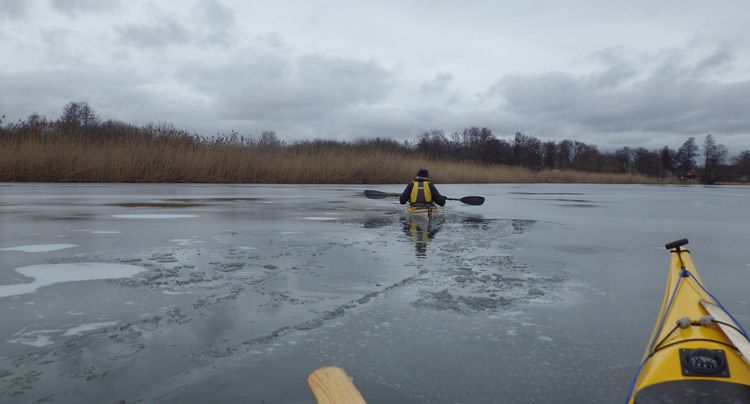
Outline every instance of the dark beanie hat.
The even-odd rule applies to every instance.
[[[418,177],[428,177],[428,170],[426,169],[420,169],[417,174]]]

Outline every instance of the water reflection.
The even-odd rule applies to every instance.
[[[440,220],[434,220],[431,222],[425,219],[410,216],[401,218],[402,229],[406,235],[410,237],[415,248],[416,256],[419,258],[426,258],[428,241],[434,238],[436,234],[440,231],[443,222]]]

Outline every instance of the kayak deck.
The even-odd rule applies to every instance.
[[[747,335],[733,319],[705,288],[693,264],[688,250],[680,248],[688,240],[681,240],[666,246],[672,247],[667,287],[660,313],[629,398],[629,403],[643,404],[673,402],[688,403],[728,402],[735,403],[750,403],[750,367],[737,346],[721,327],[733,327],[747,343]],[[707,309],[709,305],[715,315],[711,315]]]

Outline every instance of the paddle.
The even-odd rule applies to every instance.
[[[478,206],[483,204],[486,198],[479,196],[467,196],[459,199],[453,198],[446,198],[446,200],[460,201],[465,204]],[[365,190],[364,194],[367,198],[374,199],[383,199],[389,197],[399,197],[401,194],[393,193],[388,193],[379,191],[371,190]]]
[[[364,194],[367,198],[374,199],[383,199],[389,197],[399,197],[400,195],[401,194],[391,193],[387,193],[379,191],[371,190],[366,190],[365,189]]]
[[[316,399],[319,404],[366,404],[361,394],[356,388],[344,370],[338,367],[327,367],[316,369],[308,378],[308,382],[313,393]]]
[[[485,198],[481,196],[467,196],[459,199],[451,198],[445,198],[448,200],[456,200],[460,201],[465,204],[478,206],[483,204],[485,200]]]

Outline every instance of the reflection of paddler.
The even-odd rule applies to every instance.
[[[410,217],[409,224],[409,230],[411,237],[418,241],[421,241],[426,243],[429,239],[429,229],[424,229],[422,225],[420,225],[416,219]]]
[[[408,184],[400,196],[400,203],[403,204],[409,203],[408,212],[418,214],[427,214],[429,220],[432,218],[432,213],[438,211],[435,205],[444,206],[447,198],[440,194],[436,187],[427,180],[428,176],[428,170],[424,169],[420,169],[412,183]]]
[[[404,231],[413,241],[416,251],[418,257],[426,257],[428,241],[433,238],[439,232],[439,227],[421,220],[415,218],[410,216],[407,221],[403,221],[404,226],[403,227]]]

